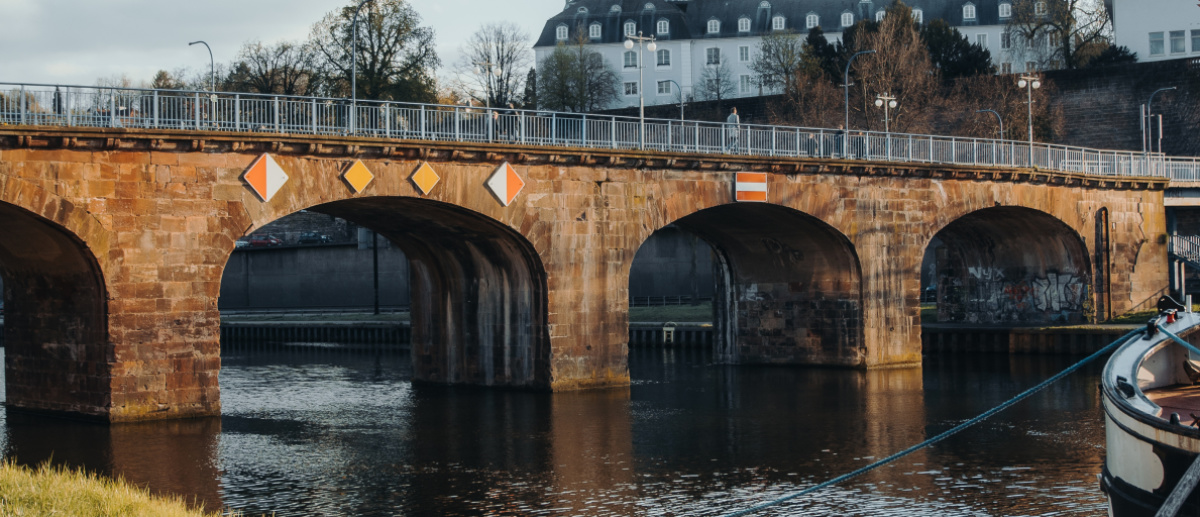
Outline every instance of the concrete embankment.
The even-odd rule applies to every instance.
[[[923,353],[1004,352],[1015,354],[1086,354],[1095,352],[1140,325],[1088,325],[1053,327],[975,327],[955,325],[926,324],[922,326]]]

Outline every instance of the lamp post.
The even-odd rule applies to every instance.
[[[1146,119],[1143,124],[1143,152],[1145,152],[1148,146],[1150,151],[1154,151],[1154,146],[1148,143],[1153,138],[1152,113],[1152,105],[1154,97],[1159,93],[1166,91],[1176,90],[1178,87],[1167,87],[1165,88],[1160,88],[1153,92],[1149,98],[1146,109]],[[1160,128],[1158,136],[1158,152],[1161,152],[1161,146],[1162,132],[1160,123]],[[1147,136],[1147,126],[1149,126],[1151,135]]]
[[[643,67],[642,50],[644,42],[648,42],[645,48],[652,52],[656,50],[655,36],[644,37],[640,30],[636,36],[631,35],[627,35],[624,47],[628,50],[632,50],[635,39],[638,43],[638,64],[639,80],[638,84],[639,104],[639,134],[640,148],[645,149],[644,91]]]
[[[997,118],[999,125],[1000,140],[1004,140],[1004,127],[1002,118],[1000,114],[996,111],[992,109],[981,109],[976,111],[976,113],[982,113],[986,112],[991,113]]]
[[[1028,132],[1029,143],[1032,150],[1033,138],[1032,115],[1032,90],[1040,88],[1040,80],[1035,76],[1029,76],[1021,75],[1018,83],[1018,87],[1027,89]]]
[[[199,40],[197,41],[189,42],[189,46],[197,44],[203,44],[208,50],[210,57],[210,79],[211,83],[210,90],[215,92],[215,63],[213,60],[213,56],[211,50],[211,48],[205,41]]]
[[[885,111],[885,134],[890,133],[890,126],[889,109],[893,109],[897,107],[896,98],[886,94],[882,95],[878,95],[874,103],[878,107],[882,107]]]
[[[356,66],[357,62],[356,58],[357,40],[357,21],[359,13],[362,7],[371,0],[361,0],[357,6],[352,21],[352,37],[351,52],[352,64],[351,83],[352,97],[351,110],[349,119],[351,135],[356,132]]]
[[[1004,146],[1003,142],[1004,138],[1004,129],[1003,120],[1000,114],[996,111],[992,109],[981,109],[976,111],[976,113],[981,113],[988,112],[993,114],[997,118],[999,125],[999,138],[1000,142],[998,146],[996,146],[999,152],[1001,161],[1004,161]]]
[[[843,158],[848,156],[849,124],[848,106],[849,98],[849,80],[848,75],[851,64],[859,55],[875,53],[877,51],[872,49],[857,52],[850,57],[845,66],[844,75],[845,107],[845,123],[843,127],[845,134],[843,138],[842,154]]]
[[[490,96],[492,91],[494,91],[492,80],[494,76],[502,74],[502,71],[493,63],[489,61],[473,61],[472,64],[476,65],[475,74],[484,74],[485,82],[485,108],[490,108]]]
[[[670,79],[666,79],[675,85],[679,92],[680,104],[680,122],[684,121],[684,100],[682,88],[679,83]]]

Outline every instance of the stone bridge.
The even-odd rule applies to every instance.
[[[1096,176],[1026,169],[542,147],[496,144],[157,130],[24,127],[0,127],[0,272],[4,277],[7,405],[121,421],[219,414],[220,318],[217,307],[223,270],[238,238],[285,215],[305,209],[345,218],[387,237],[411,259],[414,376],[419,381],[560,390],[627,386],[628,274],[638,248],[655,231],[672,223],[711,244],[716,265],[715,354],[724,362],[744,364],[819,364],[861,368],[920,366],[921,354],[919,307],[922,258],[932,245],[938,269],[941,319],[985,323],[1089,321],[1122,311],[1155,294],[1167,281],[1163,179]]]

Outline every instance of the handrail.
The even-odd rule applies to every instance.
[[[1170,253],[1187,261],[1195,265],[1200,266],[1200,236],[1186,235],[1172,235],[1170,249]]]
[[[1018,141],[867,131],[844,131],[819,128],[674,120],[606,115],[463,106],[246,93],[0,82],[0,125],[111,127],[329,135],[445,141],[494,142],[539,146],[574,147],[782,157],[801,157],[1022,168],[1111,176],[1164,177],[1179,181],[1200,181],[1200,159],[1167,157],[1162,154],[1104,150]],[[352,132],[349,123],[351,109],[358,123]]]

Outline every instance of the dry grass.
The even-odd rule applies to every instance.
[[[181,498],[153,496],[145,489],[131,485],[119,479],[115,480],[77,470],[50,466],[44,463],[35,469],[20,466],[9,460],[0,465],[0,516],[112,516],[217,517],[222,513],[207,513],[189,508]]]

